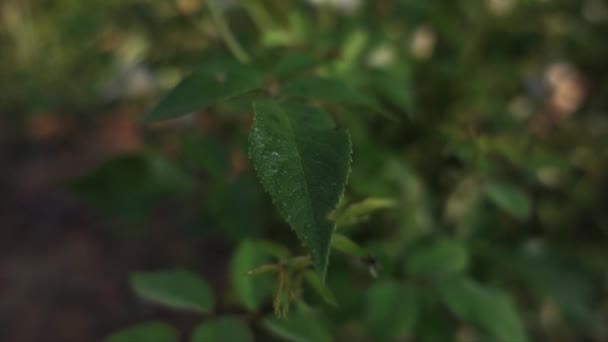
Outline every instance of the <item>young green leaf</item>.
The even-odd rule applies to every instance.
[[[245,240],[238,247],[232,260],[231,270],[232,282],[232,286],[235,293],[242,304],[249,310],[256,310],[264,300],[270,296],[272,285],[267,281],[270,280],[263,275],[249,275],[248,272],[270,261],[269,259],[260,247],[254,241]]]
[[[412,254],[407,258],[406,267],[408,274],[419,276],[440,275],[452,274],[464,271],[468,265],[468,255],[465,246],[460,242],[456,240],[445,238],[439,238],[431,243],[415,248]]]
[[[392,281],[378,282],[368,290],[366,297],[365,326],[372,337],[378,341],[396,341],[412,335],[416,321],[417,313],[417,307],[416,296],[413,288]]]
[[[323,279],[327,269],[331,239],[335,226],[327,215],[335,208],[344,191],[350,169],[351,153],[351,144],[349,136],[345,130],[337,129],[328,114],[313,108],[297,104],[280,104],[268,101],[254,103],[255,115],[250,141],[250,156],[263,185],[286,220],[295,231],[299,238],[310,251],[315,266]]]
[[[332,239],[332,247],[337,250],[342,252],[348,255],[359,257],[363,257],[368,255],[363,248],[358,245],[348,237],[342,234],[336,233]]]
[[[190,342],[250,342],[254,341],[253,335],[249,327],[242,321],[238,319],[230,317],[223,317],[216,320],[205,321],[196,327],[193,333]]]
[[[179,339],[178,331],[168,324],[160,322],[149,322],[147,323],[139,324],[117,332],[104,339],[104,342],[132,342],[136,341],[157,342],[177,342]]]
[[[234,62],[232,63],[220,63],[201,69],[196,70],[184,79],[162,99],[155,109],[150,114],[144,118],[144,122],[151,122],[160,120],[171,119],[179,117],[194,111],[200,111],[211,105],[245,93],[255,89],[261,87],[262,83],[261,79],[253,69]]]
[[[365,49],[366,46],[370,39],[368,32],[361,30],[353,30],[345,40],[340,55],[340,59],[335,64],[335,69],[337,73],[344,74],[352,71],[357,65],[357,63]]]
[[[376,211],[389,208],[393,208],[397,205],[397,201],[386,198],[376,198],[370,197],[360,202],[352,204],[341,210],[336,210],[332,215],[333,218],[338,228],[345,226],[353,225],[363,221]]]
[[[213,310],[214,302],[212,291],[205,281],[199,276],[193,273],[182,270],[171,270],[167,271],[141,272],[136,272],[132,274],[130,279],[131,285],[135,292],[144,299],[148,300],[173,308],[206,313]]]
[[[494,182],[489,184],[486,189],[486,193],[489,199],[498,207],[514,217],[521,220],[525,220],[529,217],[531,204],[526,194],[519,188],[511,184],[499,182]]]
[[[337,301],[333,293],[321,279],[317,273],[312,271],[308,271],[310,272],[306,272],[305,277],[306,280],[317,293],[329,304],[335,307],[339,306],[338,305]]]
[[[463,277],[441,284],[440,289],[441,295],[445,303],[453,313],[461,319],[477,325],[500,341],[508,342],[513,341],[523,342],[527,341],[526,333],[519,316],[512,302],[508,296],[502,292],[484,287],[480,284],[468,279]]]

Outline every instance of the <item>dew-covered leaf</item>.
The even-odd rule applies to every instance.
[[[335,226],[328,216],[337,204],[344,191],[350,169],[351,151],[350,139],[346,130],[336,129],[329,115],[317,109],[297,104],[280,104],[268,101],[254,103],[255,115],[250,141],[250,156],[263,185],[286,220],[295,231],[302,242],[310,251],[314,264],[323,279],[327,269],[331,239]]]

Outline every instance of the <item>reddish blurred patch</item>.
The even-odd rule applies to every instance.
[[[125,153],[134,152],[140,149],[142,146],[140,135],[139,128],[134,118],[123,113],[113,114],[103,120],[100,131],[100,142],[103,148],[113,152],[114,153]]]
[[[39,142],[47,142],[58,139],[66,134],[70,130],[74,123],[67,117],[58,115],[53,113],[44,113],[31,116],[27,122],[27,131],[30,139]]]

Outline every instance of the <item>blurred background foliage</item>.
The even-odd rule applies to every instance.
[[[139,122],[166,91],[193,69],[232,58],[203,0],[4,0],[0,7],[0,138],[2,249],[1,277],[6,284],[0,297],[0,338],[4,341],[94,341],[137,323],[156,321],[112,337],[108,341],[171,341],[192,336],[192,341],[234,340],[355,341],[602,341],[608,339],[608,145],[608,3],[602,0],[368,1],[357,0],[297,1],[220,1],[216,2],[255,68],[264,75],[268,93],[280,93],[282,84],[305,77],[332,77],[367,96],[382,112],[339,107],[340,99],[352,99],[352,94],[329,93],[339,104],[327,106],[337,122],[350,131],[354,146],[353,165],[346,196],[347,204],[370,198],[388,198],[396,204],[342,229],[375,258],[374,265],[334,251],[327,281],[338,307],[328,305],[305,289],[286,321],[272,317],[272,295],[277,284],[266,276],[248,277],[244,273],[282,254],[280,244],[297,253],[303,250],[264,193],[247,158],[247,137],[252,117],[248,100],[222,103],[202,112],[148,126]],[[198,273],[211,288],[214,309],[199,314],[178,313],[135,299],[127,282],[132,271],[182,267]]]

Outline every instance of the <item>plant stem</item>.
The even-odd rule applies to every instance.
[[[247,2],[249,3],[244,4],[244,7],[249,15],[249,16],[257,28],[259,32],[262,36],[266,31],[270,30],[270,24],[262,9],[257,6],[257,4]]]
[[[234,36],[223,16],[220,12],[216,5],[214,0],[207,0],[206,2],[212,17],[222,38],[224,42],[227,46],[236,59],[245,64],[249,63],[250,58],[246,52],[238,42]]]

